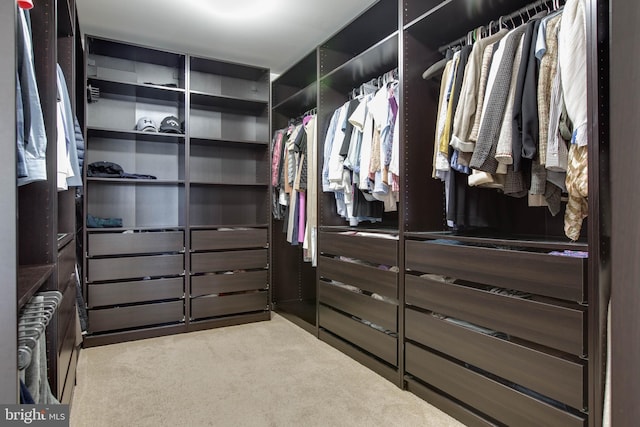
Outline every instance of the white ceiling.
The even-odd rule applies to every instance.
[[[272,73],[280,74],[378,0],[114,0],[76,0],[80,25],[83,33],[174,51],[270,68]]]

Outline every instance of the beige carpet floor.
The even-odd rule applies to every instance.
[[[418,426],[451,427],[463,425],[417,397],[401,389],[274,313],[271,321],[91,348],[82,350],[79,358],[77,384],[71,410],[71,427],[128,426],[147,426],[196,427],[203,426],[234,427],[381,426]]]

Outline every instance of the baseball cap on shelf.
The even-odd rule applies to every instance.
[[[17,0],[17,3],[20,8],[28,10],[28,9],[32,9],[34,7],[33,2],[32,0]]]
[[[162,120],[159,131],[166,133],[182,133],[181,128],[181,124],[178,118],[174,116],[167,116]]]
[[[135,130],[139,131],[148,132],[156,132],[158,131],[157,126],[154,120],[149,117],[141,117],[137,122],[135,129]]]

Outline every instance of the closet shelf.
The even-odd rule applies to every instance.
[[[248,115],[252,115],[260,112],[268,107],[268,101],[228,96],[219,95],[196,91],[190,91],[191,103],[191,108],[210,110],[225,112],[231,112]]]
[[[264,68],[259,68],[251,66],[240,64],[195,57],[191,57],[190,68],[191,72],[198,72],[221,76],[225,76],[243,80],[258,81],[268,79],[269,75],[269,70]]]
[[[149,102],[157,103],[161,101],[179,103],[184,103],[185,95],[185,90],[181,88],[172,88],[149,84],[134,83],[130,82],[106,79],[95,77],[88,77],[88,83],[100,89],[100,96],[106,93],[131,97],[149,99]]]
[[[466,17],[465,25],[468,26],[467,32],[481,25],[486,25],[493,19],[496,23],[500,16],[510,14],[515,10],[531,3],[531,0],[519,0],[507,2],[492,2],[490,6],[480,8],[469,16],[467,3],[456,1],[443,2],[429,10],[404,26],[405,30],[425,44],[436,48],[465,35],[460,33],[460,27],[456,25],[443,25],[443,23],[451,23],[458,22],[462,16]]]
[[[193,225],[189,227],[192,230],[205,230],[223,228],[236,228],[240,227],[247,228],[254,228],[259,229],[268,227],[268,224],[264,223],[256,223],[252,224],[226,224],[204,225]]]
[[[153,232],[176,231],[182,231],[186,228],[183,226],[155,226],[151,227],[130,227],[108,228],[95,228],[87,227],[87,230],[93,233],[95,232],[102,233],[112,233],[137,232]]]
[[[373,5],[321,46],[321,49],[333,52],[338,52],[352,57],[357,55],[375,43],[386,38],[391,34],[398,30],[398,5],[396,1],[380,1]]]
[[[215,138],[197,137],[193,136],[189,138],[189,140],[191,145],[197,144],[198,145],[218,145],[216,144],[227,145],[231,144],[240,145],[248,145],[267,146],[270,144],[265,141],[249,140],[233,139]]]
[[[55,264],[44,264],[42,265],[27,265],[18,267],[17,287],[18,309],[22,308],[46,281],[50,278],[53,273],[55,268]]]
[[[301,112],[316,107],[317,103],[317,86],[315,82],[296,92],[272,107],[274,111],[280,112],[285,115],[290,117],[292,116],[296,116]]]
[[[214,182],[190,181],[190,185],[207,186],[228,186],[251,187],[265,187],[269,185],[268,183],[252,183],[230,182]]]
[[[319,226],[320,231],[333,232],[351,231],[356,232],[367,232],[381,234],[399,234],[399,230],[395,228],[391,228],[381,225],[381,227],[361,227],[339,226]]]
[[[325,73],[321,73],[321,80],[340,92],[349,92],[353,87],[354,81],[358,84],[363,83],[373,78],[378,77],[381,73],[389,71],[398,66],[398,51],[399,47],[398,36],[398,31],[372,46],[360,54],[340,66]]]
[[[286,71],[281,74],[273,84],[272,101],[273,105],[278,105],[298,92],[309,86],[316,84],[317,76],[317,51],[314,49],[305,57],[292,66]]]
[[[87,182],[103,183],[118,184],[128,184],[161,185],[184,185],[186,181],[182,180],[173,180],[151,179],[138,179],[116,178],[87,177]]]
[[[125,130],[112,128],[92,127],[87,128],[88,137],[106,138],[115,139],[120,139],[136,141],[164,142],[169,143],[175,143],[184,142],[185,134],[179,134],[155,132],[146,132],[131,130]]]

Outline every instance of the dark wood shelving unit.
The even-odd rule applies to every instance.
[[[87,228],[84,243],[86,247],[84,289],[89,305],[90,328],[88,342],[95,345],[192,330],[191,322],[197,322],[197,329],[268,319],[268,280],[249,274],[231,279],[214,277],[221,265],[233,263],[237,269],[268,268],[268,229],[265,225],[268,211],[268,154],[269,70],[261,68],[158,50],[87,35],[89,50],[88,67],[93,75],[86,82],[101,89],[99,102],[88,104],[88,131],[87,154],[91,161],[104,160],[120,164],[126,172],[158,176],[152,179],[86,177],[86,208],[89,213],[102,217],[122,217],[125,227],[101,229]],[[122,130],[141,117],[149,116],[159,124],[169,114],[184,120],[185,135]],[[217,230],[218,224],[231,224],[235,227],[262,224],[254,231],[235,230],[222,233]],[[225,295],[213,297],[214,292],[202,292],[222,285],[213,280],[225,280]],[[238,294],[236,290],[255,290],[255,295]],[[179,88],[167,88],[159,85],[166,80]],[[244,242],[243,250],[238,250],[236,242]],[[200,286],[197,294],[191,293],[195,286]]]
[[[319,194],[319,264],[316,270],[303,263],[299,252],[279,233],[281,222],[273,220],[273,304],[276,311],[311,333],[393,382],[428,401],[469,425],[509,424],[564,425],[598,426],[602,416],[603,368],[606,305],[611,285],[608,273],[611,254],[607,249],[610,208],[605,197],[610,179],[607,158],[607,5],[593,3],[586,7],[590,99],[590,138],[600,143],[589,146],[590,211],[586,237],[575,243],[564,238],[563,215],[552,217],[546,209],[531,209],[523,199],[506,199],[504,205],[516,219],[493,230],[448,231],[445,214],[444,184],[431,178],[429,163],[433,153],[432,139],[438,107],[438,81],[424,81],[421,73],[444,56],[440,49],[468,34],[472,30],[531,5],[532,1],[471,3],[463,0],[380,0],[303,58],[273,82],[272,128],[281,129],[313,108],[318,108],[318,141],[324,141],[331,114],[347,100],[352,89],[398,66],[400,79],[401,198],[397,215],[386,215],[381,224],[349,226],[333,212],[333,194]],[[397,346],[383,344],[389,337],[353,319],[370,316],[394,330],[388,305],[372,311],[366,296],[374,284],[381,285],[382,275],[334,258],[341,255],[362,260],[375,254],[391,257],[370,262],[396,265],[400,269],[388,287],[397,306]],[[434,316],[433,312],[480,325],[509,331],[507,338],[487,335]],[[361,232],[396,235],[396,241],[342,233]],[[333,286],[335,281],[359,286],[361,294]],[[588,253],[588,258],[555,255],[566,250]],[[456,278],[455,284],[439,283],[437,275]],[[527,293],[527,298],[504,295],[504,291]],[[486,396],[501,395],[499,406]],[[387,245],[396,248],[372,249],[372,245]],[[557,400],[553,405],[535,394]],[[323,159],[322,143],[317,156]]]

